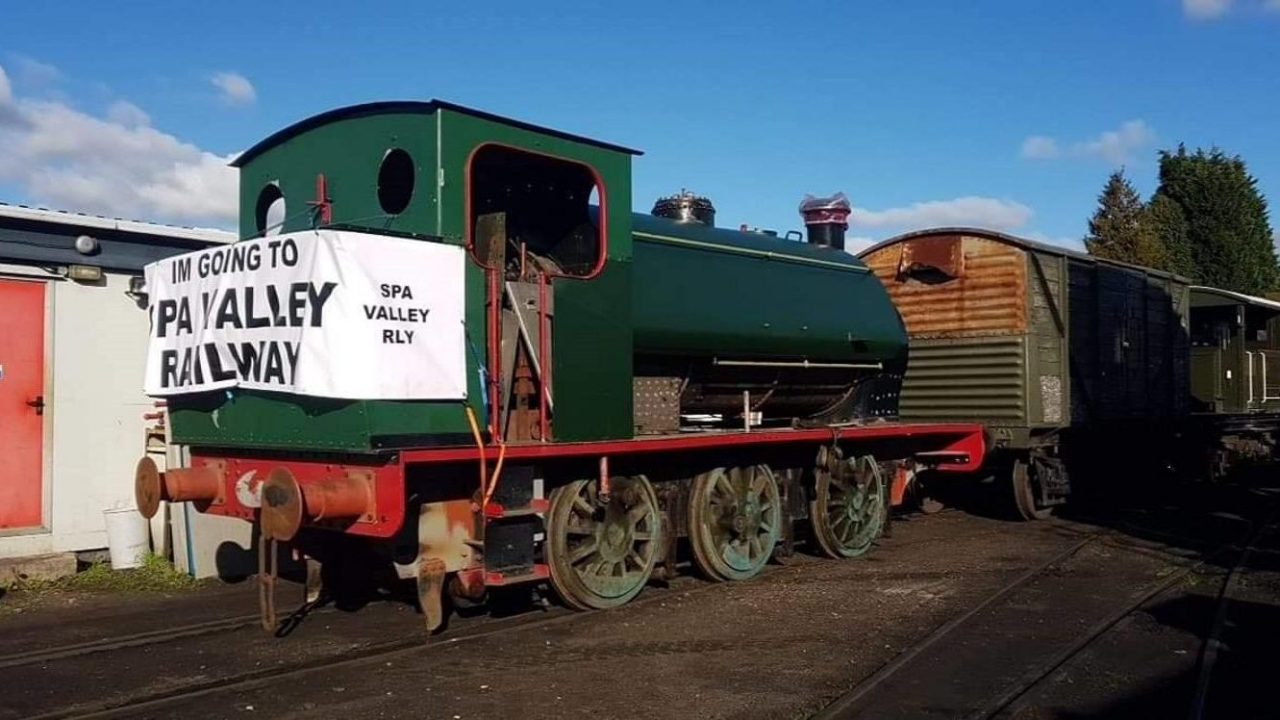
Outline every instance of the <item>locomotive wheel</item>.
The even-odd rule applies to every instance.
[[[579,480],[555,489],[552,493],[547,525],[547,558],[552,586],[565,604],[576,609],[604,609],[619,606],[634,598],[644,587],[653,572],[660,544],[660,523],[659,506],[652,486],[644,476],[614,478],[611,483],[611,496],[606,504],[599,499],[598,480]]]
[[[1012,493],[1016,512],[1020,519],[1029,521],[1046,519],[1052,515],[1053,508],[1041,506],[1037,501],[1038,488],[1029,463],[1025,459],[1019,458],[1013,461],[1010,472],[1010,489]]]
[[[702,573],[713,580],[744,580],[759,574],[771,556],[779,537],[781,524],[781,504],[778,486],[772,471],[764,464],[749,467],[719,468],[694,477],[689,502],[688,531],[694,562]]]
[[[816,473],[817,479],[812,519],[815,538],[823,551],[832,558],[854,558],[866,553],[883,531],[886,514],[886,489],[879,467],[873,457],[866,455],[846,461],[828,449],[828,461],[820,463]]]

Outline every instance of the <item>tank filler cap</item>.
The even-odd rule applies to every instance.
[[[710,199],[682,189],[681,193],[657,199],[651,212],[652,215],[669,219],[679,222],[695,222],[714,227],[716,211]]]

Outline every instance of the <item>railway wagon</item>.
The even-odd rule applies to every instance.
[[[840,251],[848,208],[825,208],[814,216],[810,243],[714,228],[710,205],[680,195],[657,203],[658,217],[632,214],[630,149],[438,101],[377,103],[340,109],[302,120],[240,155],[241,243],[152,265],[146,277],[152,328],[146,390],[167,400],[174,442],[190,447],[190,465],[161,472],[151,460],[140,460],[136,480],[138,507],[149,516],[165,501],[191,501],[200,510],[257,524],[265,626],[273,626],[275,561],[283,543],[308,558],[311,579],[357,551],[370,552],[416,586],[429,629],[441,626],[447,596],[459,604],[483,601],[491,592],[546,582],[569,607],[604,608],[623,604],[685,556],[712,580],[746,580],[806,537],[831,557],[855,557],[869,549],[918,469],[974,470],[985,456],[983,429],[972,423],[902,423],[895,418],[907,336],[884,288],[857,258]]]
[[[1233,466],[1271,461],[1274,457],[1280,422],[1280,340],[1275,336],[1280,327],[1280,302],[1211,287],[1195,286],[1190,288],[1190,385],[1192,421],[1186,431],[1191,436],[1178,445],[1189,455],[1183,463],[1215,479],[1226,477]]]
[[[1009,489],[1018,515],[1028,519],[1044,517],[1071,492],[1068,469],[1105,457],[1132,457],[1132,448],[1171,438],[1188,412],[1188,286],[1185,278],[1146,268],[1123,264],[993,231],[969,228],[940,228],[909,233],[883,241],[859,254],[888,290],[907,326],[911,350],[901,395],[900,414],[904,420],[927,422],[981,422],[988,428],[991,448],[986,470]]]

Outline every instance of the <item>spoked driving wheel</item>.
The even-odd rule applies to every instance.
[[[689,500],[689,538],[695,564],[709,578],[717,580],[743,580],[757,575],[768,561],[779,538],[781,522],[781,505],[778,486],[772,471],[764,464],[749,467],[719,468],[694,477]]]
[[[839,448],[824,448],[819,453],[816,474],[816,488],[812,519],[814,534],[819,546],[829,556],[835,558],[853,558],[866,553],[883,531],[886,511],[886,490],[878,464],[872,456],[865,455],[845,460]]]
[[[553,587],[565,604],[578,609],[604,609],[619,606],[634,598],[643,588],[653,572],[659,547],[660,518],[657,499],[651,484],[644,476],[613,478],[607,503],[599,497],[599,480],[578,480],[553,490],[547,521],[547,561]]]

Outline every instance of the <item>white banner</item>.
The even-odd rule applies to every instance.
[[[146,394],[160,396],[236,387],[345,399],[415,399],[454,400],[466,398],[464,251],[460,246],[344,231],[318,230],[267,237],[168,258],[144,268],[151,326],[145,381]]]

